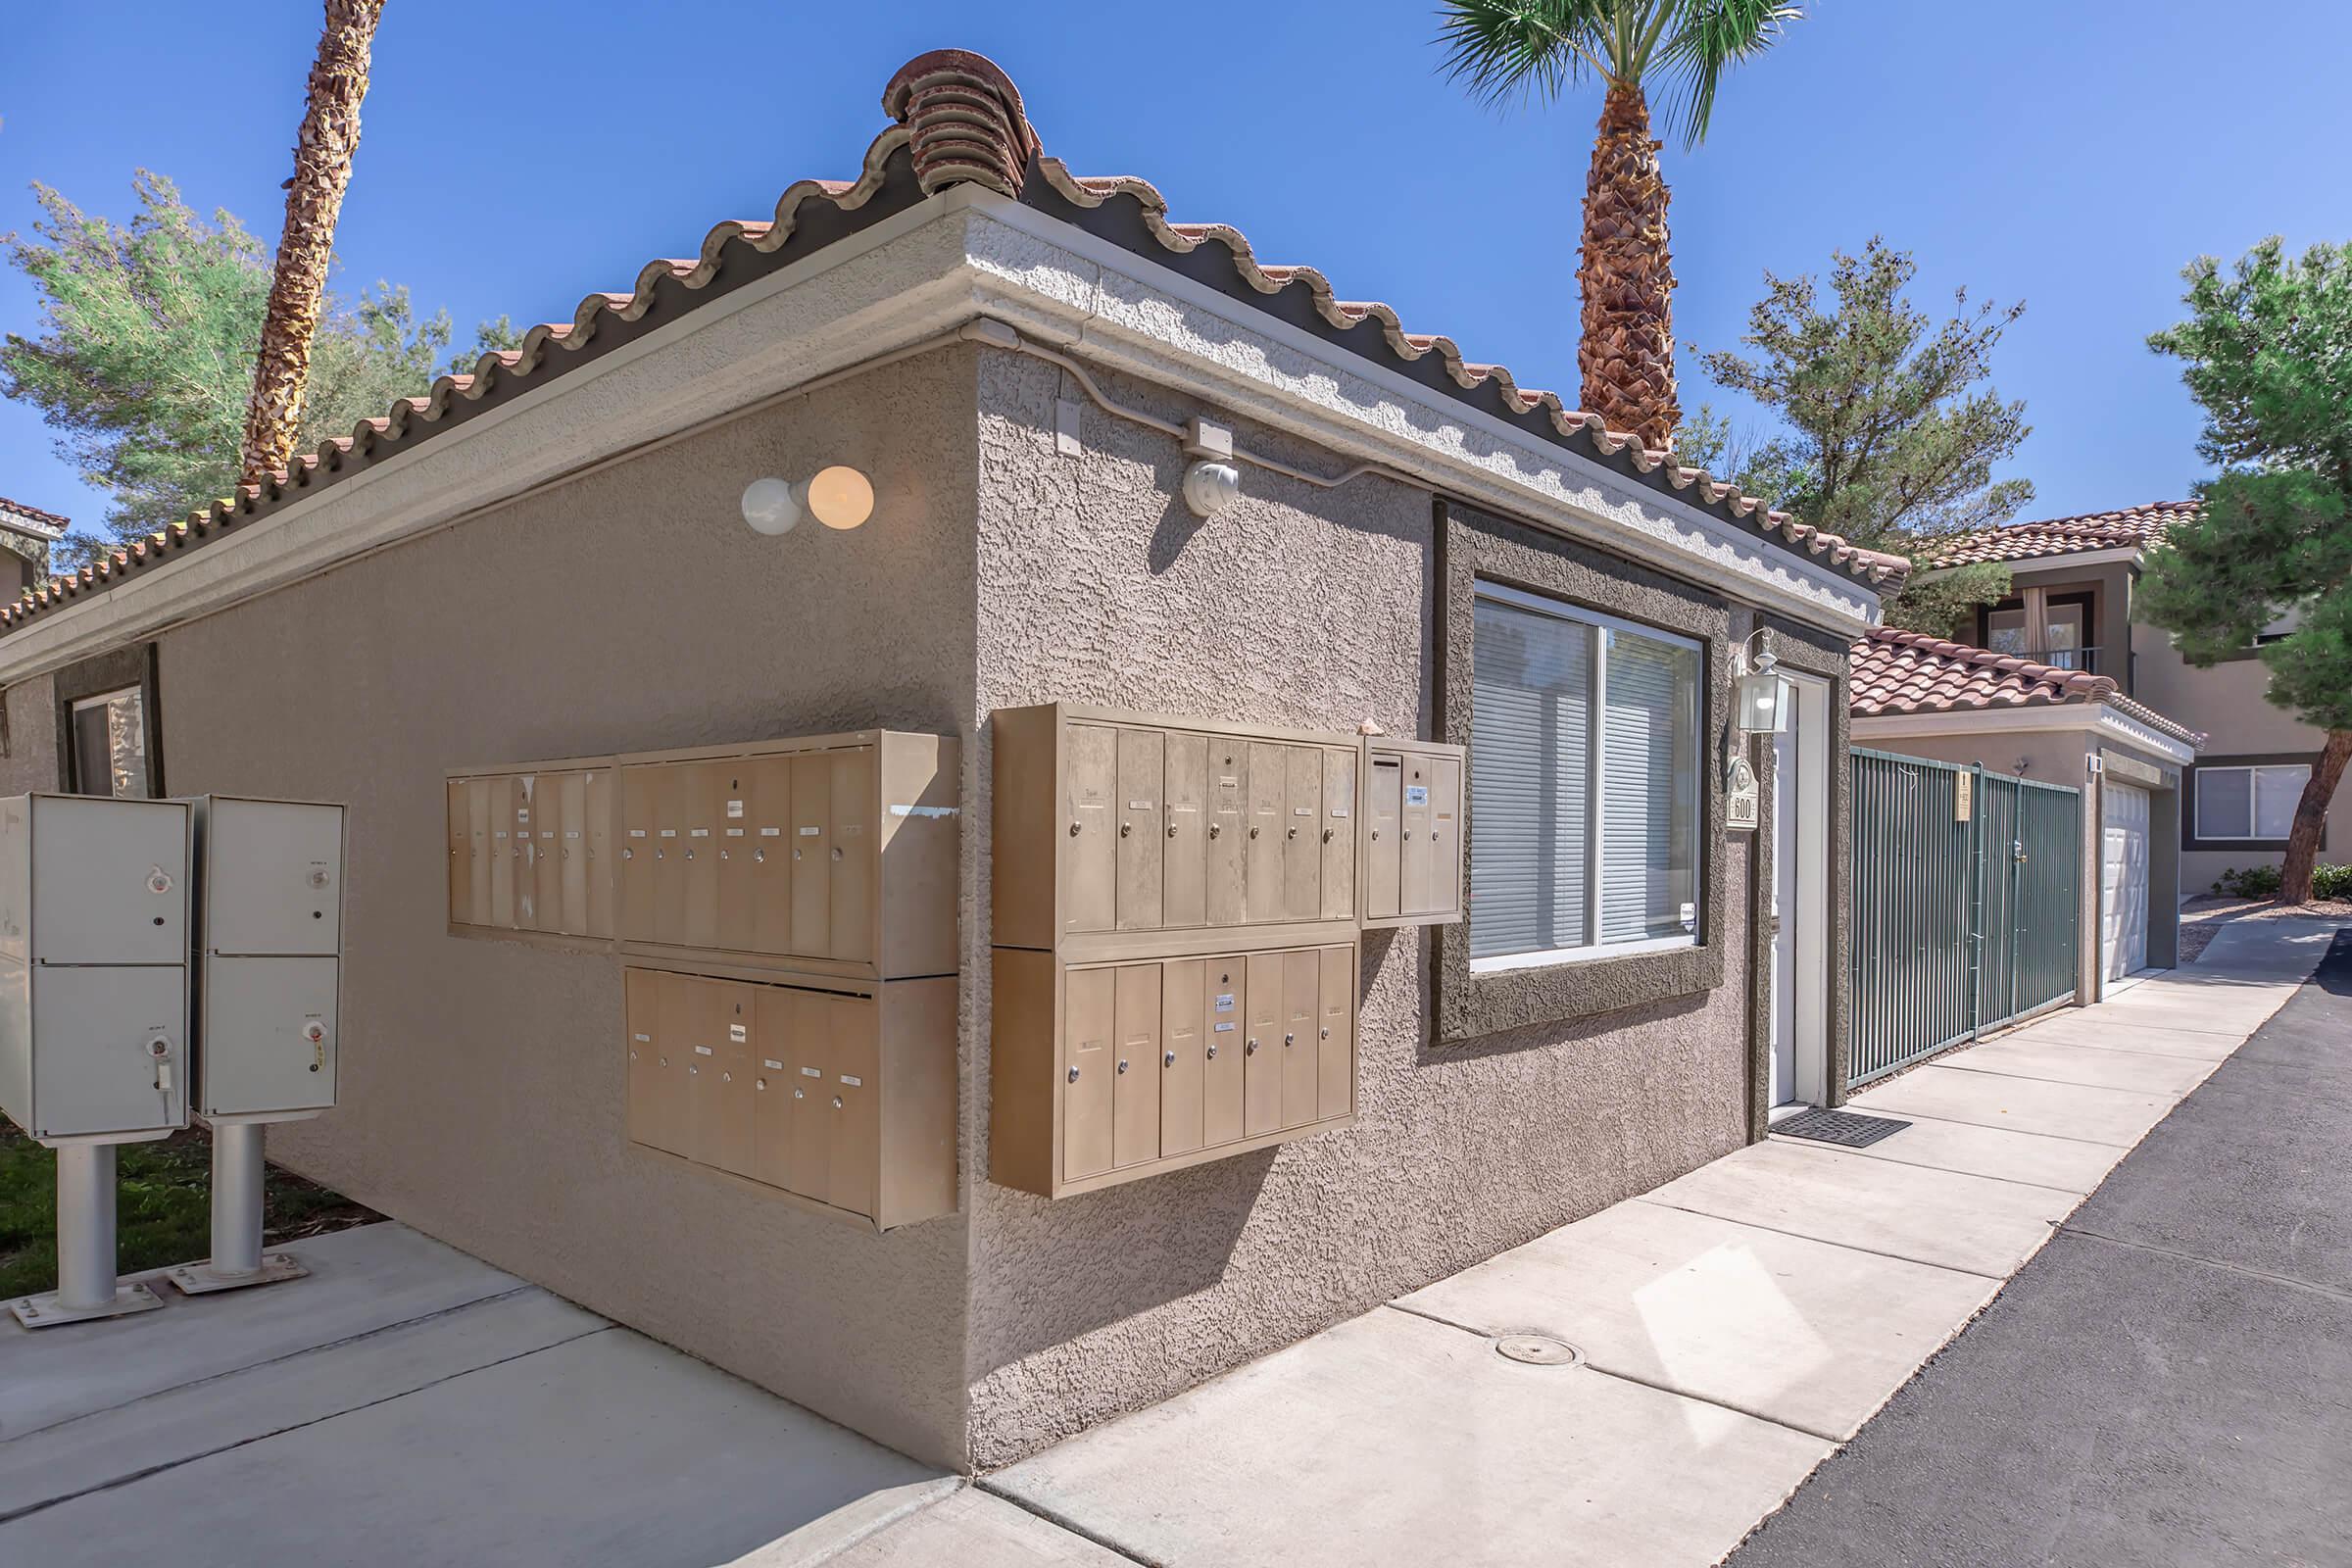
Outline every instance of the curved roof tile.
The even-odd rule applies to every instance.
[[[2127,696],[2111,677],[2061,668],[1953,641],[1888,627],[1873,627],[1850,647],[1849,712],[1856,717],[1973,712],[2077,704],[2104,705],[2195,747],[2203,747],[2205,736]]]

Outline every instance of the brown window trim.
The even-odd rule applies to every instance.
[[[1699,930],[1691,947],[1482,973],[1470,971],[1468,920],[1437,929],[1435,1041],[1451,1046],[1524,1027],[1673,1003],[1722,986],[1726,967],[1727,885],[1722,756],[1731,702],[1731,606],[1721,597],[1617,557],[1441,499],[1436,503],[1439,561],[1436,581],[1438,734],[1446,741],[1470,746],[1468,772],[1474,776],[1477,763],[1471,706],[1475,597],[1480,581],[1496,583],[1690,637],[1701,643],[1704,675],[1700,727]],[[1475,829],[1465,783],[1465,835]]]
[[[158,680],[159,661],[157,644],[147,642],[99,655],[59,670],[53,677],[53,693],[58,724],[58,789],[78,794],[80,781],[74,776],[74,705],[84,699],[134,686],[140,688],[149,797],[164,797],[163,727]]]
[[[2318,752],[2201,756],[2181,769],[2180,848],[2184,851],[2268,855],[2282,852],[2288,839],[2204,839],[2196,836],[2196,776],[2201,769],[2212,768],[2297,764],[2316,767],[2319,760]],[[2323,822],[2319,850],[2327,850],[2328,822]]]

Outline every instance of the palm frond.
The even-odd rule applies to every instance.
[[[1802,5],[1786,0],[1685,0],[1678,8],[1683,14],[1669,35],[1665,36],[1652,63],[1659,79],[1671,83],[1665,124],[1680,132],[1685,151],[1694,147],[1705,135],[1723,70],[1760,54],[1776,42],[1788,23],[1802,19]]]
[[[1447,49],[1444,72],[1489,104],[1503,104],[1533,97],[1553,98],[1591,74],[1608,77],[1605,53],[1596,53],[1595,44],[1606,45],[1613,7],[1607,0],[1447,0],[1440,12],[1439,41]]]

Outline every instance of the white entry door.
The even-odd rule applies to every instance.
[[[1772,960],[1770,1105],[1823,1103],[1827,1085],[1828,884],[1830,736],[1828,682],[1795,676],[1787,678],[1789,721],[1785,732],[1774,737],[1773,876],[1770,906],[1777,925]]]
[[[2106,781],[2101,788],[2103,830],[2101,954],[2103,975],[2109,979],[2120,979],[2146,967],[2149,880],[2150,795],[2145,789]]]

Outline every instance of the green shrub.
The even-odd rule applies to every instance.
[[[2218,895],[2247,899],[2275,899],[2278,895],[2281,881],[2280,868],[2276,865],[2259,865],[2241,869],[2225,869],[2216,880],[2214,891]],[[2352,899],[2352,866],[2321,863],[2314,867],[2313,894],[2316,899]]]

